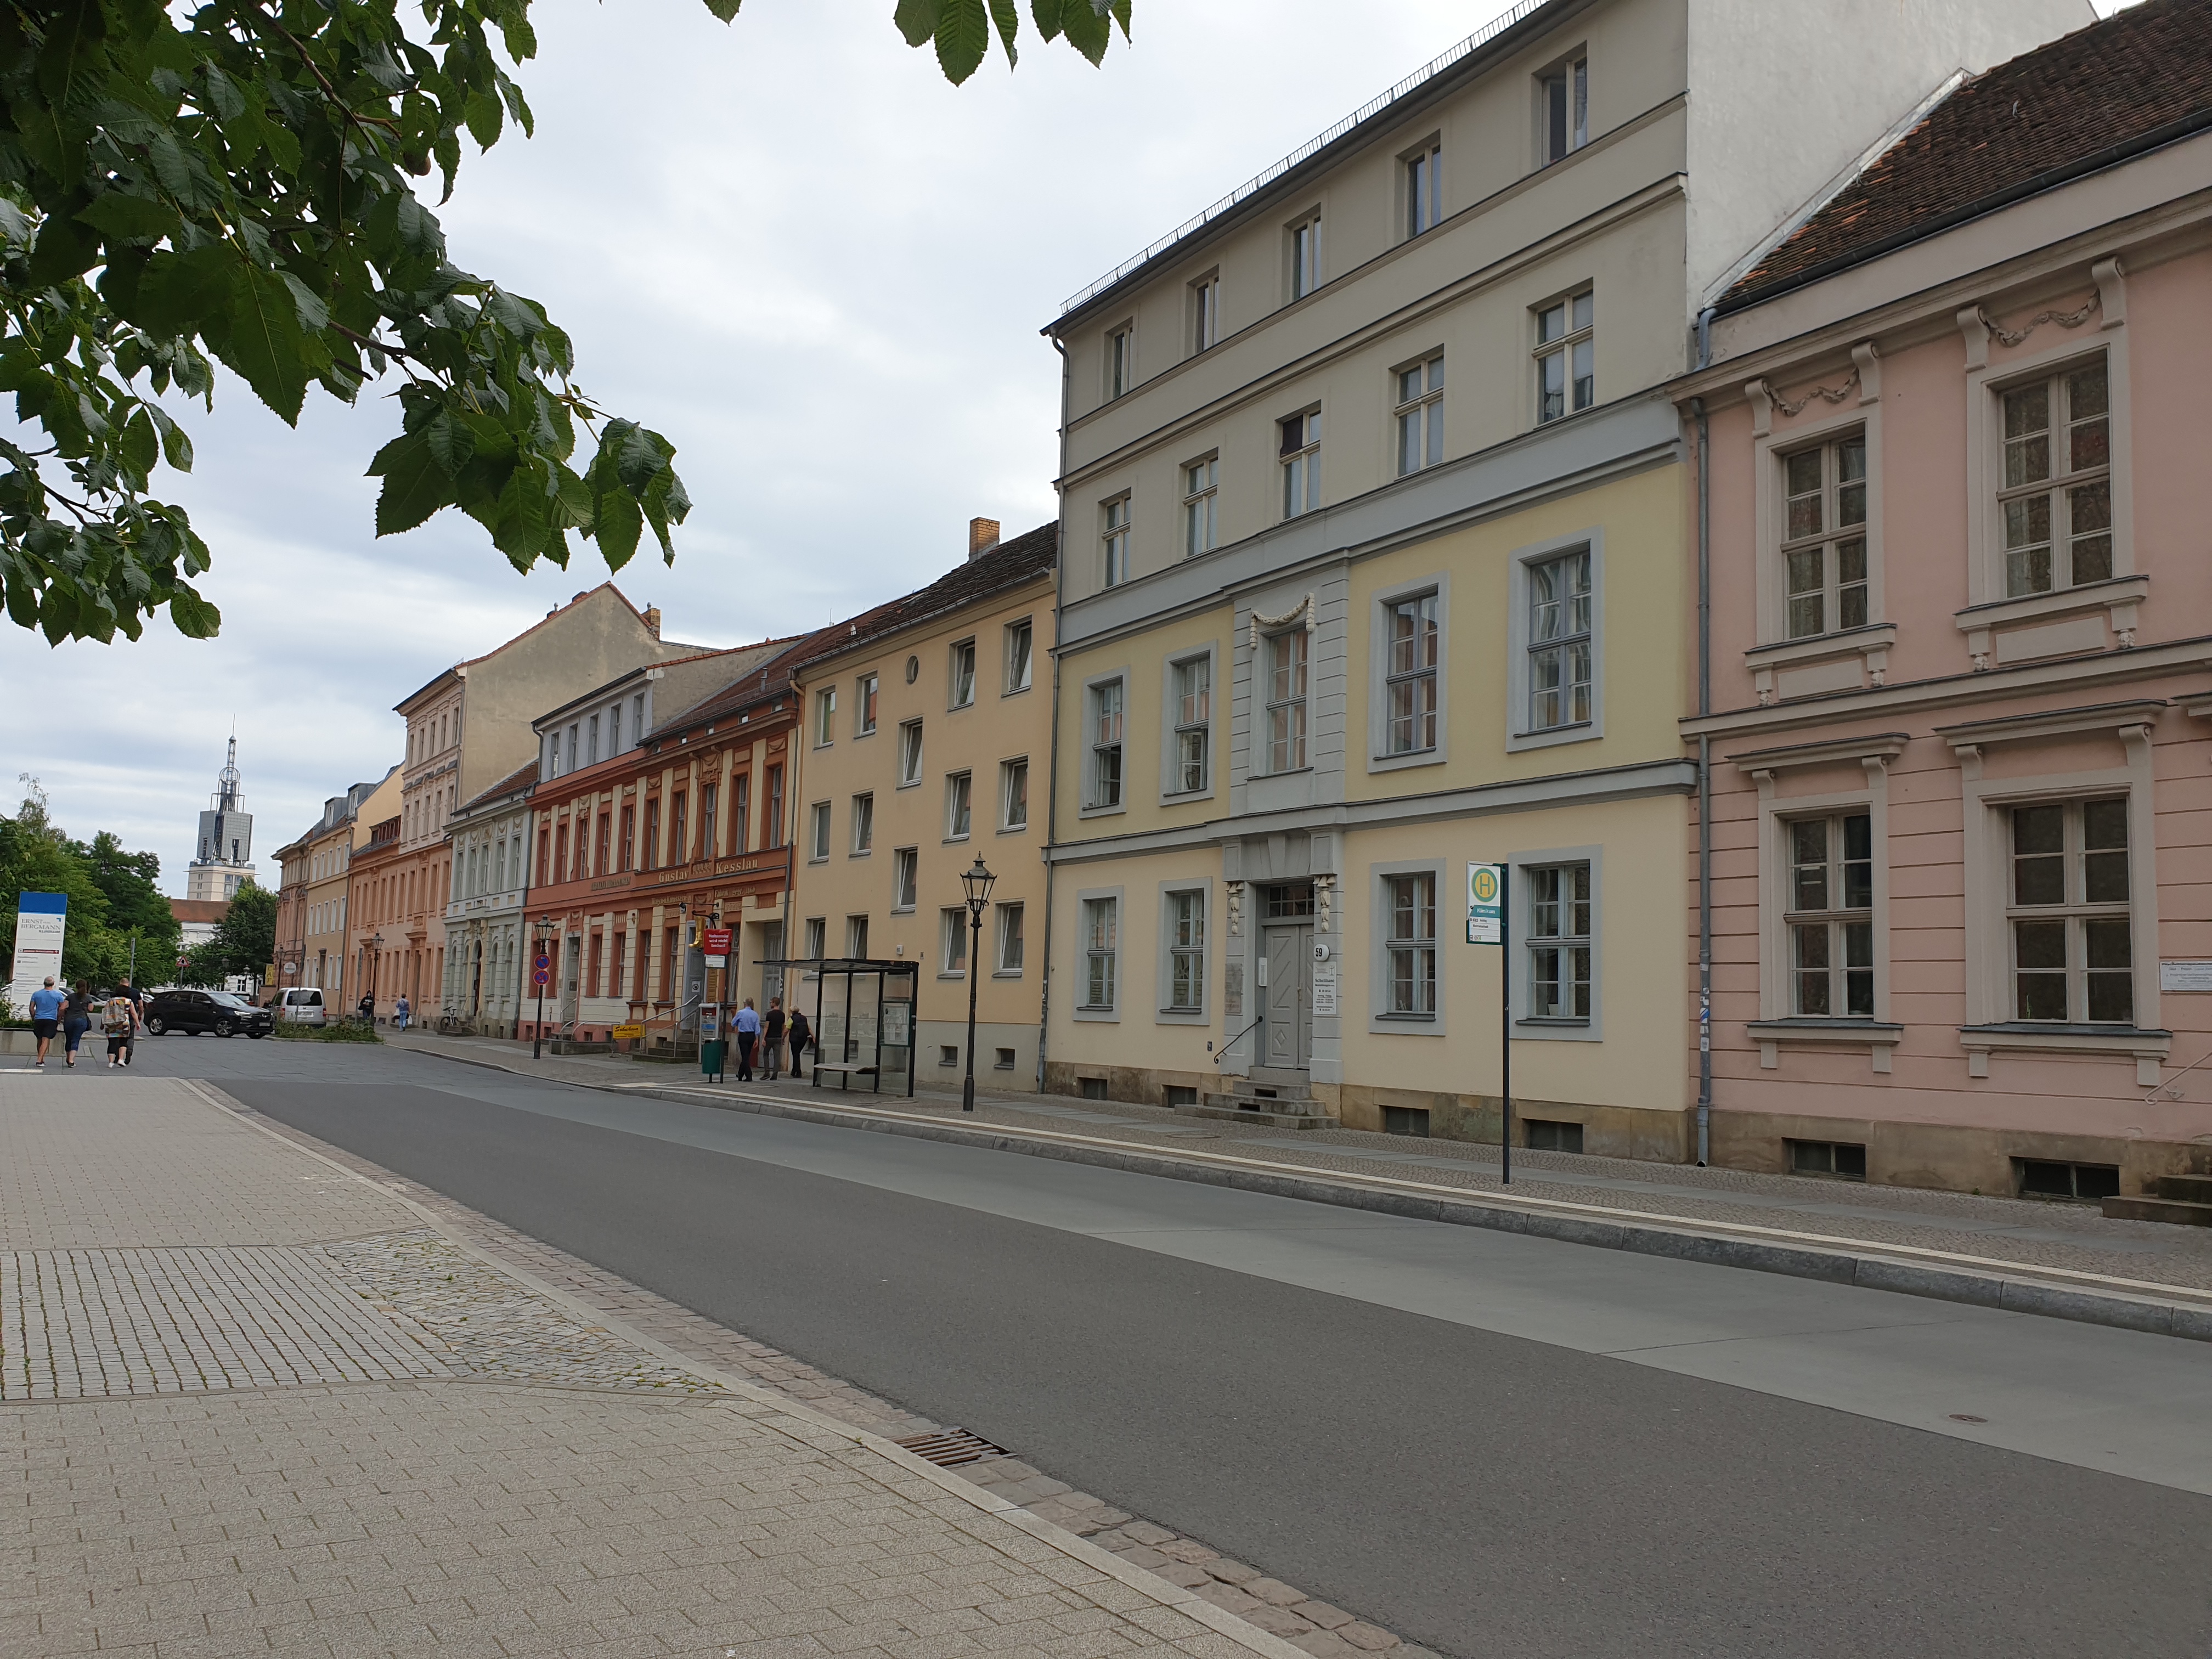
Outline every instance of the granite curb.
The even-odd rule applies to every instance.
[[[1264,1659],[1311,1659],[1307,1651],[1239,1618],[1202,1596],[1123,1561],[1109,1551],[927,1462],[908,1449],[668,1346],[510,1262],[504,1261],[444,1226],[434,1212],[400,1193],[391,1192],[313,1148],[276,1133],[210,1081],[178,1079],[179,1083],[244,1126],[331,1168],[345,1179],[369,1186],[405,1206],[461,1252],[592,1325],[600,1327],[682,1370],[708,1378],[740,1401],[799,1421],[852,1449],[840,1458],[858,1473],[875,1477],[867,1459],[878,1458],[947,1493],[970,1510],[987,1513],[1066,1557],[1105,1575],[1160,1607],[1170,1608]]]

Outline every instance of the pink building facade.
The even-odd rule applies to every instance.
[[[1737,280],[1711,315],[1705,367],[1680,384],[1685,422],[1702,435],[1710,578],[1710,682],[1685,737],[1710,754],[1709,887],[1691,871],[1692,941],[1709,896],[1711,1000],[1708,1151],[1712,1163],[1966,1190],[2087,1198],[2142,1193],[2157,1175],[2212,1170],[2212,147],[2203,6],[2155,0],[1972,80]],[[2100,94],[2125,77],[2126,124]]]

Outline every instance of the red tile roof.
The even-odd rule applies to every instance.
[[[1998,208],[2212,125],[2212,0],[2147,0],[1984,72],[1963,84],[1737,282],[1717,303],[1719,312],[1735,310]]]
[[[1024,585],[1056,568],[1060,529],[1056,520],[1006,542],[958,566],[935,582],[823,631],[814,648],[799,663],[851,650],[919,623],[953,611],[977,600]]]
[[[508,776],[466,802],[458,811],[465,812],[485,802],[515,792],[534,784],[537,781],[539,762],[535,757]]]

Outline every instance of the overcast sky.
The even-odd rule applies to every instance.
[[[717,24],[696,0],[565,0],[535,9],[542,55],[522,70],[538,134],[468,158],[444,220],[454,262],[544,302],[574,339],[585,390],[671,437],[695,504],[672,571],[643,550],[617,580],[635,603],[660,605],[670,637],[726,645],[822,624],[933,579],[960,559],[969,516],[997,517],[1012,535],[1054,517],[1059,360],[1039,333],[1068,295],[1504,10],[1504,0],[1138,0],[1134,46],[1115,46],[1102,70],[1031,35],[1018,72],[996,56],[958,89],[896,35],[888,0],[750,0],[735,26]],[[176,489],[216,556],[205,587],[226,618],[217,641],[190,642],[159,620],[139,644],[46,646],[0,623],[13,766],[42,779],[57,822],[82,838],[103,827],[162,858],[164,890],[180,896],[197,824],[234,725],[262,868],[351,781],[380,776],[403,750],[394,702],[454,661],[485,652],[606,574],[592,552],[520,579],[471,522],[449,510],[410,536],[375,541],[368,458],[398,428],[396,404],[374,394],[349,410],[313,392],[300,428],[289,430],[230,378],[192,426],[199,470]]]

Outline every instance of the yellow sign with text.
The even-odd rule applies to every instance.
[[[641,1024],[623,1024],[611,1028],[611,1036],[616,1040],[642,1039],[646,1033],[646,1027]]]

